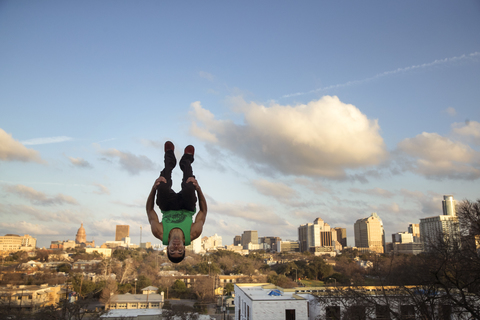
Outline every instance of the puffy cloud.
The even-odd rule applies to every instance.
[[[155,166],[153,162],[147,157],[143,155],[137,156],[129,152],[123,152],[116,149],[111,148],[106,150],[100,150],[100,153],[104,155],[109,158],[118,158],[121,168],[133,175],[139,174],[142,171],[147,171],[154,170]]]
[[[275,225],[280,226],[289,224],[286,220],[274,213],[272,208],[266,207],[258,204],[252,203],[218,203],[209,201],[209,212],[219,215],[224,218],[227,216],[241,219],[246,221],[248,225],[253,225],[257,223],[262,223]]]
[[[73,166],[83,168],[92,168],[92,165],[87,161],[82,158],[78,158],[68,157],[68,158]]]
[[[449,107],[442,112],[445,113],[449,115],[450,116],[455,116],[457,114],[455,108],[451,107]]]
[[[77,212],[69,210],[63,210],[54,212],[42,210],[40,210],[34,207],[25,205],[8,205],[0,208],[0,213],[2,213],[14,216],[21,215],[26,215],[39,221],[58,222],[66,224],[71,223],[81,223],[80,217],[85,218],[85,212]]]
[[[42,159],[37,151],[30,149],[26,147],[21,143],[16,140],[9,134],[0,128],[0,161],[16,161],[31,162],[44,163],[46,162]]]
[[[436,133],[430,133],[424,132],[415,137],[405,139],[398,144],[398,149],[413,159],[412,166],[413,171],[430,178],[439,179],[444,178],[473,180],[480,177],[480,171],[478,168],[479,153],[475,151],[468,146],[459,142],[455,142]]]
[[[44,193],[23,185],[17,185],[15,186],[6,186],[5,189],[8,192],[19,195],[21,197],[27,199],[34,204],[39,205],[45,206],[56,205],[70,204],[77,205],[78,203],[74,198],[63,194],[59,194],[53,197],[49,197]]]
[[[257,180],[253,181],[253,185],[257,190],[261,194],[279,199],[289,199],[293,197],[296,193],[296,191],[288,186],[282,183],[277,183],[266,181],[268,180]]]
[[[476,121],[467,121],[464,123],[456,123],[452,124],[452,130],[454,134],[468,138],[473,139],[474,144],[480,145],[480,123]]]
[[[443,214],[442,207],[442,202],[443,198],[441,194],[430,192],[426,194],[420,191],[411,191],[406,189],[402,189],[400,193],[404,198],[405,203],[415,203],[420,206],[421,210],[425,215],[424,217],[431,216],[435,216]]]
[[[307,104],[294,106],[274,104],[268,107],[254,103],[247,103],[241,99],[233,100],[235,109],[243,114],[245,124],[237,124],[230,120],[217,120],[211,112],[203,108],[199,102],[192,103],[191,115],[193,119],[190,132],[197,137],[211,143],[217,144],[246,159],[257,170],[273,170],[288,174],[319,176],[331,178],[343,178],[346,174],[344,170],[362,168],[380,164],[388,157],[384,142],[379,133],[380,129],[377,120],[370,120],[355,106],[341,102],[336,96],[326,96],[321,99]]]
[[[95,190],[94,193],[102,195],[106,194],[109,195],[110,193],[109,189],[105,186],[101,184],[96,183],[92,184],[98,188],[96,192]]]
[[[20,235],[27,234],[38,236],[39,235],[59,235],[61,229],[53,227],[46,225],[39,224],[35,224],[23,221],[20,221],[12,223],[0,222],[0,230],[3,231],[2,234],[11,233]]]
[[[352,188],[350,190],[351,192],[364,194],[382,197],[386,198],[390,198],[394,196],[395,195],[391,192],[387,190],[379,188],[368,189],[364,189]]]

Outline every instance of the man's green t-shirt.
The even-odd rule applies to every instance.
[[[163,240],[162,241],[163,245],[168,245],[168,239],[170,231],[174,228],[178,228],[182,230],[184,234],[185,238],[185,246],[188,246],[191,242],[191,228],[193,221],[193,216],[196,212],[185,210],[172,210],[168,211],[162,212],[163,236]]]

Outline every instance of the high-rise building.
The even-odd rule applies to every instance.
[[[456,212],[455,208],[456,206],[456,202],[454,199],[453,195],[444,195],[444,199],[442,202],[443,215],[454,216],[456,216]]]
[[[431,246],[441,241],[451,241],[457,238],[459,231],[459,225],[458,218],[456,215],[455,207],[456,201],[454,200],[452,195],[445,195],[443,202],[442,200],[443,215],[436,216],[420,219],[420,236],[425,250],[429,250]]]
[[[254,245],[258,245],[258,232],[256,231],[244,231],[244,232],[242,235],[242,245],[244,249],[248,249],[248,244],[251,243]]]
[[[241,245],[242,241],[242,237],[238,235],[237,234],[234,238],[233,243],[234,246]]]
[[[309,223],[302,225],[298,228],[299,248],[301,252],[310,251],[310,248],[319,247],[332,246],[332,237],[331,230],[330,226],[326,223],[320,218],[316,218],[313,223]]]
[[[129,225],[116,225],[115,241],[122,241],[122,239],[129,237]]]
[[[336,237],[334,237],[334,240],[339,242],[343,248],[347,246],[347,241],[346,228],[334,228],[334,229],[336,232]]]
[[[276,245],[278,241],[281,241],[281,238],[271,236],[273,237],[260,237],[259,240],[259,244],[264,244],[262,249],[275,251],[277,250]]]
[[[355,246],[359,248],[367,248],[372,251],[380,253],[384,253],[385,249],[385,234],[383,226],[383,223],[377,214],[378,213],[372,213],[370,217],[359,219],[355,222],[354,227],[355,242]]]
[[[421,242],[420,239],[420,228],[419,224],[409,224],[408,229],[408,233],[411,233],[413,237],[413,242],[417,243]]]
[[[12,234],[7,234],[4,236],[0,236],[0,251],[31,251],[35,250],[36,246],[36,238],[33,237],[27,234],[23,236]]]
[[[413,234],[408,232],[397,232],[399,233],[392,234],[392,243],[413,243]]]

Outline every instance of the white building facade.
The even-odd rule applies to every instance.
[[[442,203],[443,211],[443,215],[442,215],[420,219],[420,231],[421,241],[424,245],[424,249],[427,250],[432,244],[441,240],[446,241],[455,240],[459,232],[459,224],[455,209],[456,202],[451,195],[445,195]]]
[[[267,283],[248,283],[244,284],[235,284],[235,320],[309,320],[308,299],[296,294],[294,289],[283,289]]]

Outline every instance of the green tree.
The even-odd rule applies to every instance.
[[[71,269],[71,265],[66,263],[62,264],[57,267],[57,272],[62,272],[69,273]]]
[[[140,291],[143,288],[150,286],[152,283],[151,279],[144,275],[140,275],[137,280],[137,291],[136,293]]]
[[[185,284],[182,280],[176,280],[173,285],[172,288],[179,296],[183,296],[187,291],[187,288]]]
[[[231,283],[227,283],[224,288],[224,295],[227,295],[233,292],[234,290],[234,285]]]

